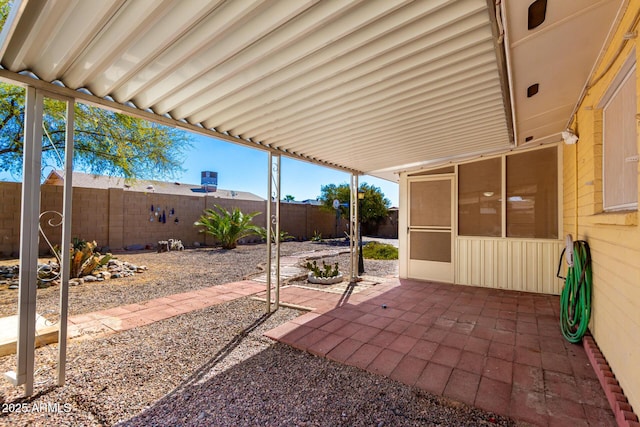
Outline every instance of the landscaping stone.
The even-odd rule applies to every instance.
[[[109,261],[106,266],[99,268],[91,275],[85,276],[82,278],[71,278],[69,282],[70,286],[78,286],[86,282],[107,281],[111,279],[133,276],[137,273],[142,273],[148,270],[147,266],[141,265],[140,266],[113,258]],[[45,288],[59,285],[59,275],[60,267],[57,262],[51,262],[46,264],[42,263],[38,264],[38,288]],[[0,266],[0,284],[9,285],[9,289],[18,289],[19,266]]]
[[[142,244],[135,244],[124,247],[126,250],[131,251],[144,250],[146,246]]]

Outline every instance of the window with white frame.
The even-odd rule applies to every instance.
[[[638,145],[636,125],[637,100],[636,85],[636,73],[635,54],[633,53],[617,76],[603,100],[603,158],[603,207],[605,211],[627,210],[638,209]]]

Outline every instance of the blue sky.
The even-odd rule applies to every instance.
[[[265,198],[267,197],[267,153],[261,150],[253,149],[195,134],[192,148],[185,153],[184,172],[166,180],[194,184],[200,184],[200,171],[218,171],[218,187],[222,189],[251,192]],[[297,200],[314,199],[321,195],[321,185],[349,183],[350,177],[348,173],[289,158],[283,156],[281,162],[281,175],[282,183],[281,196],[292,195]],[[361,176],[360,181],[379,187],[390,201],[392,206],[398,206],[399,194],[398,184],[368,176]],[[14,177],[6,173],[0,173],[0,180],[13,181],[20,181],[22,176]],[[47,176],[49,168],[43,172]]]
[[[257,149],[253,149],[198,135],[194,139],[193,148],[186,153],[186,157],[183,167],[186,171],[176,179],[180,182],[200,184],[200,172],[207,170],[218,172],[218,187],[225,189],[241,191],[248,191],[266,198],[267,194],[267,153]],[[296,200],[314,199],[320,195],[322,185],[348,183],[350,179],[350,174],[340,171],[289,158],[283,156],[281,162],[281,175],[282,183],[281,196],[290,195],[294,196]],[[391,202],[392,206],[398,206],[398,184],[368,176],[362,176],[359,180],[380,188],[385,195]]]

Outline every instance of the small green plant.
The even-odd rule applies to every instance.
[[[311,239],[312,242],[322,242],[323,240],[322,235],[323,234],[314,229],[314,233]]]
[[[71,250],[71,257],[70,278],[77,278],[91,274],[97,269],[107,264],[112,258],[112,254],[108,253],[104,255],[94,251],[98,244],[94,241],[90,242],[76,238],[74,238]],[[60,249],[57,245],[54,250],[60,259]]]
[[[363,248],[363,257],[368,259],[385,260],[394,260],[398,259],[398,249],[392,245],[376,242],[368,242]]]
[[[252,219],[261,212],[254,212],[249,214],[245,214],[238,208],[228,211],[217,204],[214,209],[206,209],[200,219],[193,224],[197,227],[204,227],[200,231],[211,235],[221,244],[224,249],[232,249],[236,247],[238,242],[241,238],[253,235],[260,234],[261,227],[257,226],[252,223]]]
[[[326,264],[323,260],[322,265],[322,269],[318,266],[316,261],[314,259],[313,263],[309,262],[305,263],[305,267],[312,272],[315,277],[320,278],[328,278],[335,277],[339,275],[339,266],[337,262],[332,266],[331,264]]]
[[[295,237],[291,235],[287,232],[281,229],[280,234],[280,242],[295,240]],[[262,240],[266,242],[267,238],[267,229],[265,228],[260,228],[257,234],[261,237]],[[272,229],[271,238],[272,238],[272,242],[275,242],[275,230]]]

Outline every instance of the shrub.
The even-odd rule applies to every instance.
[[[252,235],[260,235],[261,227],[256,226],[251,222],[254,217],[260,214],[260,212],[254,212],[249,214],[245,214],[238,208],[228,211],[220,206],[215,205],[215,209],[206,209],[200,219],[193,224],[197,226],[203,227],[202,232],[212,235],[221,245],[225,249],[232,249],[236,247],[239,239]]]
[[[392,245],[376,242],[371,242],[366,244],[363,248],[363,257],[368,259],[387,260],[394,260],[398,259],[398,249]]]
[[[281,229],[280,234],[280,242],[295,240],[295,237],[291,235],[287,232]],[[267,229],[263,227],[259,227],[259,232],[257,233],[261,238],[262,240],[266,242],[267,238]],[[271,237],[273,242],[275,243],[275,230],[272,229]]]

